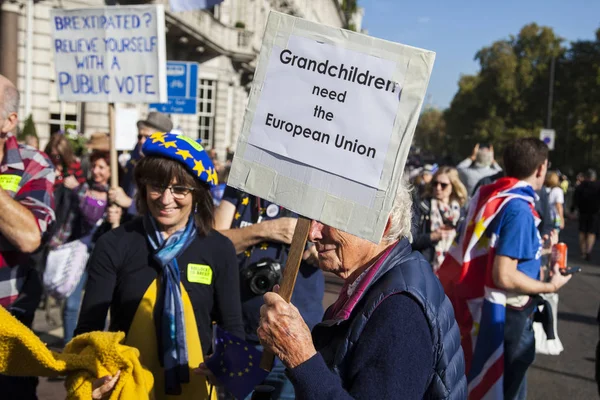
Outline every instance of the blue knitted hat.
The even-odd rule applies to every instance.
[[[147,139],[144,144],[142,150],[145,156],[158,156],[168,158],[176,161],[184,165],[189,172],[197,179],[206,183],[211,187],[218,185],[218,179],[216,170],[209,156],[201,144],[186,136],[160,132],[156,132]]]

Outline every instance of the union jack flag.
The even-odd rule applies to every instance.
[[[534,207],[535,193],[532,187],[526,183],[513,178],[502,178],[491,184],[481,187],[470,203],[466,220],[456,240],[438,271],[438,275],[446,293],[452,302],[461,334],[461,342],[465,356],[469,396],[469,400],[488,399],[503,399],[504,347],[504,329],[506,310],[506,292],[495,285],[492,273],[496,244],[501,224],[490,225],[510,201],[518,199],[528,201],[537,224],[540,220]]]

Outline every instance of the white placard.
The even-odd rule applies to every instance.
[[[540,132],[540,140],[541,140],[548,146],[549,150],[554,150],[555,146],[555,130],[551,129],[542,129]]]
[[[403,76],[392,79],[397,66],[395,62],[330,44],[317,42],[304,37],[291,35],[285,49],[274,44],[270,57],[262,90],[254,118],[248,143],[284,156],[372,187],[378,188],[399,102]]]
[[[380,242],[400,182],[435,59],[435,53],[323,25],[272,11],[269,17],[247,108],[228,180],[229,185],[275,203],[299,214],[374,242]]]
[[[149,5],[147,6],[125,6],[66,10],[62,9],[54,9],[50,10],[53,39],[52,43],[56,76],[55,82],[59,101],[148,103],[153,102],[167,102],[166,81],[166,55],[164,9],[162,5]]]
[[[115,121],[116,141],[115,146],[118,151],[129,151],[133,150],[138,140],[137,138],[138,134],[137,121],[141,118],[137,108],[121,108],[117,107],[115,110]]]

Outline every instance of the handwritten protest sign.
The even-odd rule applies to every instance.
[[[59,100],[66,101],[147,103],[152,102],[165,102],[167,98],[166,83],[166,53],[164,19],[164,8],[160,5],[136,6],[76,9],[69,10],[59,9],[51,9],[51,20],[57,91]]]
[[[308,218],[316,220],[374,242],[380,242],[404,168],[435,59],[435,53],[323,25],[271,11],[267,25],[247,110],[228,181],[229,185],[273,202]]]

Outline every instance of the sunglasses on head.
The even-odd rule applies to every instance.
[[[432,182],[432,184],[433,187],[441,186],[442,190],[446,189],[450,184],[449,183],[445,183],[437,181]]]

